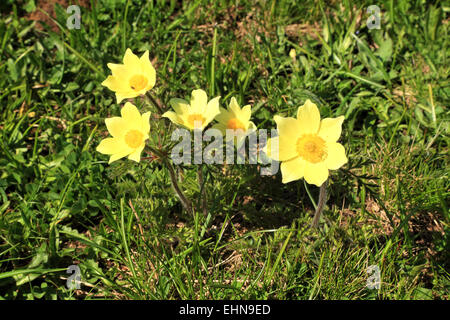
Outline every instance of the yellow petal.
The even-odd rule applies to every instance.
[[[97,147],[96,150],[101,153],[104,154],[113,154],[118,153],[125,152],[129,151],[129,149],[125,144],[122,139],[118,138],[104,138]]]
[[[237,114],[236,117],[237,120],[241,123],[245,130],[247,130],[249,125],[249,117],[247,117],[242,108]],[[233,111],[232,114],[234,113]]]
[[[112,76],[108,76],[101,84],[104,86],[105,86],[112,91],[116,92],[121,91],[125,91],[129,88],[126,84],[125,82],[121,81],[116,77]]]
[[[257,130],[257,128],[255,124],[251,121],[249,121],[247,129],[247,134],[249,134]]]
[[[180,125],[184,125],[184,122],[181,117],[178,116],[175,112],[171,111],[167,111],[161,116],[164,117],[168,118],[175,124]]]
[[[180,115],[189,113],[189,103],[185,100],[177,98],[172,98],[169,102],[169,103],[175,111],[176,113]]]
[[[143,62],[150,61],[149,56],[149,50],[146,50],[143,55],[139,58],[141,63]]]
[[[110,164],[115,161],[125,157],[132,151],[127,150],[129,151],[125,151],[113,154],[111,156],[108,163]]]
[[[140,162],[141,155],[143,148],[144,150],[145,144],[145,142],[142,146],[136,149],[131,153],[129,154],[128,159],[138,162]]]
[[[251,117],[251,105],[245,105],[241,110],[241,116],[244,121],[249,121]]]
[[[122,100],[126,98],[124,97],[118,93],[117,92],[115,93],[117,104],[121,103]]]
[[[131,73],[137,73],[141,71],[141,66],[139,57],[137,56],[128,48],[126,51],[125,56],[124,54],[123,62],[125,66],[129,71]]]
[[[108,63],[107,62],[107,67],[110,69],[112,73],[119,71],[123,66],[122,64]]]
[[[142,115],[142,132],[147,135],[149,133],[150,129],[150,124],[149,120],[150,118],[151,112],[147,112],[143,114]]]
[[[148,50],[140,57],[141,68],[143,72],[147,77],[149,83],[146,89],[146,91],[147,91],[154,87],[156,80],[156,71],[154,67],[152,65],[149,58],[149,52]]]
[[[105,123],[108,130],[110,134],[114,137],[119,137],[123,136],[126,132],[128,128],[128,126],[126,122],[120,117],[111,117],[113,118],[109,118],[105,119]]]
[[[239,118],[241,114],[241,109],[235,97],[232,97],[229,104],[229,110],[234,113],[234,117],[237,118]]]
[[[281,162],[282,183],[286,183],[300,179],[304,176],[305,173],[306,161],[299,157],[287,161]]]
[[[325,162],[312,163],[307,161],[304,162],[306,162],[304,174],[304,177],[307,183],[316,185],[316,186],[320,187],[327,179],[329,174],[327,166]]]
[[[298,120],[294,118],[290,117],[286,117],[276,116],[278,115],[274,116],[274,120],[276,123],[279,136],[282,136],[288,140],[291,140],[294,144],[297,141],[301,134],[300,124]]]
[[[327,145],[327,150],[328,154],[326,159],[325,160],[326,165],[328,169],[332,170],[336,170],[338,169],[346,163],[348,162],[348,160],[345,154],[345,150],[343,146],[339,143],[335,142],[328,142]]]
[[[127,80],[132,74],[130,74],[130,69],[125,66],[126,65],[120,64],[109,63],[107,64],[108,68],[112,71],[112,76],[123,81],[123,82]]]
[[[219,109],[220,113],[214,119],[220,123],[224,124],[226,127],[226,125],[228,122],[233,116],[233,114],[225,109],[221,107],[219,107]]]
[[[339,138],[341,134],[342,128],[342,124],[344,120],[344,116],[339,116],[341,117],[333,118],[326,118],[321,121],[319,130],[318,135],[326,141],[331,142],[336,142]]]
[[[300,124],[302,134],[317,134],[320,124],[320,114],[317,106],[308,99],[303,106],[299,107],[297,114],[297,118]]]
[[[115,96],[116,96],[117,104],[121,103],[122,100],[126,99],[126,96],[123,95],[117,92],[116,91]]]
[[[297,157],[298,155],[295,142],[294,143],[289,139],[284,136],[277,136],[279,137],[270,138],[267,143],[267,148],[266,154],[271,158],[278,161],[287,161]]]
[[[141,115],[136,107],[132,103],[128,102],[127,102],[121,110],[121,113],[122,117],[127,124],[131,127],[133,127],[137,129],[141,129],[142,123],[142,119]]]
[[[121,92],[116,92],[116,97],[118,105],[122,100],[136,97],[140,94],[139,93],[126,91],[125,92],[119,91]]]
[[[206,108],[207,102],[207,95],[205,91],[201,89],[197,89],[192,91],[190,103],[191,108],[192,108],[191,112],[194,113],[203,113],[205,108]]]
[[[215,118],[220,112],[219,106],[219,102],[220,96],[219,96],[210,100],[207,104],[205,112],[204,111],[205,122],[204,126],[205,126]]]
[[[222,123],[217,123],[213,125],[212,128],[221,131],[222,135],[226,137],[226,125],[225,125]]]

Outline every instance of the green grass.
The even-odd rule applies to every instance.
[[[449,299],[449,203],[448,160],[450,88],[448,58],[449,7],[440,1],[386,1],[381,5],[381,29],[366,29],[367,9],[371,1],[322,2],[318,1],[158,1],[92,0],[90,10],[82,8],[81,30],[65,29],[66,11],[58,6],[56,20],[62,27],[60,32],[36,29],[33,22],[24,18],[24,8],[32,8],[34,1],[26,0],[26,7],[13,0],[1,5],[0,30],[0,298],[13,299]],[[242,104],[253,104],[252,119],[259,128],[275,129],[274,114],[291,116],[308,97],[318,104],[322,117],[346,116],[340,142],[345,146],[349,161],[341,170],[332,171],[327,205],[318,231],[309,228],[314,208],[308,193],[317,201],[319,189],[299,181],[282,185],[280,172],[274,177],[260,176],[255,165],[204,166],[208,204],[208,217],[199,212],[194,219],[186,213],[172,191],[167,170],[156,161],[138,164],[123,159],[108,166],[107,157],[94,150],[106,133],[104,118],[120,114],[113,93],[100,84],[109,73],[107,62],[119,63],[127,47],[140,55],[147,49],[157,71],[157,86],[151,91],[165,105],[171,97],[188,97],[193,88],[203,88],[211,96],[220,95],[223,107],[233,95]],[[135,98],[141,111],[152,110],[152,143],[168,143],[173,127],[156,117],[156,109]],[[183,188],[190,199],[200,199],[195,166],[183,167]],[[66,290],[67,266],[78,263],[82,278],[81,290]],[[380,290],[366,289],[367,267],[378,265],[382,282]],[[288,55],[293,47],[298,52],[294,62]]]

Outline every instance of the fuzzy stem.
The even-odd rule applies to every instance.
[[[151,103],[157,108],[160,114],[163,114],[163,109],[161,105],[157,102],[151,94],[150,92],[147,92],[146,96],[150,99]]]
[[[178,183],[175,171],[173,166],[166,158],[163,160],[167,167],[169,171],[170,178],[172,183],[172,186],[175,192],[179,198],[183,206],[188,213],[194,215],[192,208],[192,206],[190,202],[184,194],[178,184]]]
[[[205,217],[207,216],[207,205],[206,192],[204,184],[203,173],[202,168],[204,167],[201,165],[199,165],[197,171],[198,181],[200,189],[201,197],[202,197],[201,202],[202,210]]]
[[[320,186],[320,191],[318,203],[313,220],[311,226],[313,228],[317,228],[319,223],[320,217],[324,209],[326,203],[327,193],[327,180]]]
[[[177,175],[173,166],[166,156],[161,152],[149,146],[148,145],[149,150],[154,154],[158,156],[168,168],[169,174],[171,180],[172,186],[175,192],[179,198],[184,208],[188,213],[193,215],[194,213],[193,212],[191,203],[182,191],[178,183]]]

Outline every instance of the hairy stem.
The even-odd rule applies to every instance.
[[[202,199],[201,200],[201,204],[203,213],[206,218],[207,215],[207,205],[206,192],[204,183],[203,172],[202,170],[203,166],[199,164],[197,172],[199,186]]]
[[[191,202],[188,199],[184,194],[179,186],[177,176],[173,165],[163,153],[149,146],[148,145],[149,150],[154,154],[158,156],[168,168],[169,174],[171,181],[172,186],[176,194],[180,200],[184,208],[188,213],[193,215],[194,214],[192,208]]]
[[[164,161],[169,171],[170,178],[172,183],[172,186],[175,192],[179,198],[183,206],[188,213],[193,215],[194,213],[193,212],[191,203],[184,194],[179,186],[175,170],[172,164],[166,158],[162,161]]]
[[[162,114],[163,114],[163,109],[162,107],[155,99],[151,94],[152,93],[147,92],[146,97],[148,97],[152,104],[157,108],[159,113]]]
[[[327,193],[327,180],[321,185],[320,190],[319,199],[318,203],[313,220],[311,226],[313,228],[317,228],[319,223],[320,217],[324,209],[326,203]]]

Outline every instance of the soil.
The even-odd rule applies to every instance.
[[[50,26],[53,31],[58,32],[60,28],[53,21],[50,17],[54,18],[56,17],[54,7],[57,2],[61,7],[66,8],[71,5],[78,5],[85,8],[90,8],[90,0],[38,0],[36,4],[37,9],[33,12],[27,15],[26,14],[26,18],[30,20],[37,21],[36,26],[37,30],[43,30],[44,28],[40,21]],[[46,11],[49,15],[46,14],[41,11]]]

